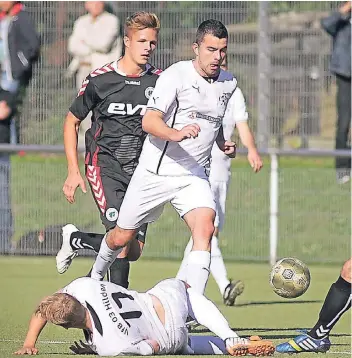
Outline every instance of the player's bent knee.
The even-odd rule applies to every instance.
[[[210,221],[209,221],[205,223],[204,224],[201,229],[203,232],[204,237],[207,238],[211,239],[213,235],[215,229],[214,224]]]
[[[200,237],[204,238],[205,239],[210,240],[213,235],[215,228],[213,221],[211,219],[207,219],[207,220],[197,222],[194,228],[193,227],[192,236],[193,238]]]
[[[345,280],[351,283],[352,279],[351,275],[352,275],[351,271],[352,267],[352,258],[350,259],[344,263],[344,264],[341,271],[341,277]]]
[[[134,237],[135,235],[135,230],[126,229],[118,228],[120,227],[115,227],[114,229],[109,232],[108,239],[108,244],[114,247],[110,247],[112,248],[117,249],[117,248],[126,246]]]

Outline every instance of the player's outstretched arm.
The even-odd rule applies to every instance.
[[[70,203],[74,203],[74,199],[75,191],[79,185],[85,194],[87,192],[85,184],[80,172],[78,163],[77,144],[78,140],[77,139],[79,127],[81,121],[77,118],[69,111],[64,124],[64,144],[67,161],[68,174],[63,187],[63,192],[66,198]]]
[[[31,318],[29,325],[28,331],[24,342],[22,348],[15,352],[13,353],[16,355],[35,355],[38,353],[38,349],[35,346],[37,340],[42,330],[46,324],[47,322],[46,320],[42,318],[40,314],[36,314],[34,313]]]
[[[171,128],[164,122],[163,117],[163,113],[157,110],[147,110],[142,120],[142,126],[144,131],[154,136],[166,141],[180,142],[181,141],[188,138],[196,138],[200,132],[200,128],[198,124],[191,124],[184,127],[180,130],[175,129]]]
[[[258,172],[262,169],[263,164],[262,160],[257,150],[255,143],[254,137],[248,125],[248,121],[237,122],[236,124],[242,144],[248,149],[248,155],[247,157],[250,164],[254,171],[254,172]]]

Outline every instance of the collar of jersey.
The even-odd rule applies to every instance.
[[[217,82],[220,76],[220,72],[223,70],[220,70],[219,74],[215,77],[205,77],[200,75],[194,66],[193,61],[194,60],[190,60],[191,65],[194,71],[198,77],[203,79],[206,82],[211,85],[216,82]]]
[[[122,76],[130,78],[136,78],[141,77],[147,73],[148,71],[152,66],[148,63],[146,65],[146,70],[141,73],[137,75],[128,75],[120,70],[118,67],[118,63],[122,57],[119,58],[119,59],[113,62],[113,65],[112,65],[116,73],[117,73]]]

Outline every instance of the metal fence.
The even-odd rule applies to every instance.
[[[277,257],[296,256],[307,262],[341,262],[351,253],[351,189],[349,184],[341,185],[337,184],[335,171],[332,166],[331,156],[337,153],[326,151],[288,151],[270,150],[262,154],[270,159],[259,174],[254,174],[245,160],[234,160],[232,166],[232,174],[227,202],[226,218],[224,230],[219,241],[225,260],[274,261]],[[61,245],[61,227],[68,223],[74,223],[78,228],[90,232],[104,232],[98,213],[90,193],[83,194],[78,190],[75,204],[71,205],[67,203],[61,191],[66,175],[66,165],[62,147],[45,148],[37,147],[26,147],[27,154],[23,156],[13,155],[11,162],[11,172],[5,163],[0,163],[0,180],[5,172],[10,173],[10,198],[2,208],[1,217],[3,221],[11,213],[14,219],[12,227],[5,226],[5,222],[1,224],[0,241],[0,252],[8,251],[9,232],[13,232],[11,252],[16,254],[35,255],[55,255]],[[188,229],[171,207],[167,206],[160,219],[149,226],[144,256],[168,259],[180,259],[189,237]],[[0,192],[1,197],[6,197],[6,187],[2,184]],[[287,161],[287,155],[297,155],[296,161]],[[305,155],[310,155],[310,159],[304,159]],[[30,151],[41,152],[36,155]],[[0,146],[0,152],[6,149]],[[13,146],[12,151],[19,150]]]
[[[127,16],[137,10],[147,10],[156,12],[160,16],[162,27],[158,48],[153,61],[158,67],[165,68],[175,61],[192,58],[191,46],[198,24],[205,19],[214,18],[221,20],[228,28],[230,36],[229,41],[229,58],[230,70],[235,73],[245,94],[250,112],[252,127],[256,130],[258,124],[258,139],[263,147],[295,148],[300,147],[323,148],[332,148],[335,129],[335,88],[328,69],[330,49],[330,39],[320,27],[320,19],[337,6],[336,2],[327,1],[317,2],[293,2],[199,1],[183,2],[118,1],[109,3],[111,11],[117,15],[122,23]],[[74,21],[85,12],[83,2],[33,1],[26,3],[41,35],[42,43],[42,53],[25,100],[21,116],[18,120],[20,132],[20,144],[62,144],[62,121],[76,92],[74,80],[65,78],[65,71],[71,58],[67,52],[67,40],[72,31]]]

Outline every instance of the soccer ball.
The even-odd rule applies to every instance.
[[[277,262],[272,268],[270,276],[270,283],[275,293],[282,297],[287,298],[296,298],[300,296],[306,292],[310,284],[310,273],[308,267],[301,261],[295,258],[283,258]]]

